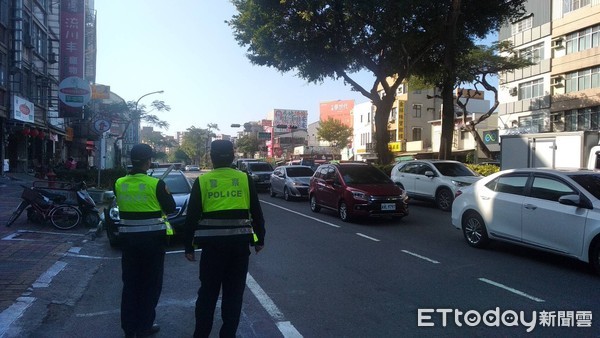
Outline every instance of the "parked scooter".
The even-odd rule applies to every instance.
[[[78,203],[78,208],[82,216],[82,220],[83,224],[87,227],[97,227],[100,221],[100,214],[95,202],[94,201],[87,190],[87,186],[84,180],[76,186],[77,201]]]

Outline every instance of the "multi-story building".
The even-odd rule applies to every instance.
[[[500,75],[500,102],[498,119],[501,134],[509,134],[547,132],[561,132],[581,130],[599,130],[600,122],[600,0],[529,0],[526,6],[527,14],[519,20],[506,25],[500,29],[499,39],[511,41],[519,55],[530,58],[536,65],[511,73]]]
[[[3,163],[2,171],[30,171],[39,170],[66,159],[66,156],[81,156],[80,161],[87,162],[88,139],[84,135],[89,132],[89,124],[82,123],[85,117],[81,109],[75,110],[75,114],[66,115],[61,106],[59,96],[60,70],[72,67],[73,58],[66,63],[60,62],[61,30],[65,21],[61,22],[61,11],[77,7],[82,19],[76,22],[70,21],[70,27],[77,26],[77,30],[73,30],[69,38],[75,39],[80,43],[81,59],[77,61],[82,67],[80,77],[90,82],[95,81],[95,14],[92,0],[64,1],[46,1],[25,0],[21,1],[0,1],[0,139],[0,159]]]

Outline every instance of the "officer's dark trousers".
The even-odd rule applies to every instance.
[[[129,233],[122,237],[122,277],[123,285],[121,305],[121,327],[127,335],[147,330],[153,325],[156,315],[155,309],[158,303],[162,289],[165,251],[164,242],[164,237],[155,233]]]
[[[196,322],[194,337],[208,337],[212,329],[214,313],[220,290],[222,289],[221,314],[223,324],[220,331],[220,337],[235,337],[240,318],[250,253],[248,242],[237,242],[235,243],[214,243],[203,245],[200,263],[200,277],[201,285],[199,289],[195,312]]]

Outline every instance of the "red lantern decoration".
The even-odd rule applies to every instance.
[[[26,136],[28,136],[30,134],[30,130],[29,127],[25,127],[22,131],[22,134]]]
[[[30,133],[30,134],[32,137],[36,137],[39,133],[40,132],[36,129],[32,129]]]
[[[45,135],[46,134],[42,131],[39,131],[38,138],[40,139],[44,139]]]

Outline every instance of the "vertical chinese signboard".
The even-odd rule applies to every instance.
[[[61,0],[60,15],[60,33],[61,37],[60,48],[60,84],[59,88],[60,108],[60,117],[75,117],[81,114],[81,108],[89,101],[91,94],[91,90],[88,82],[84,80],[85,22],[85,0]]]

